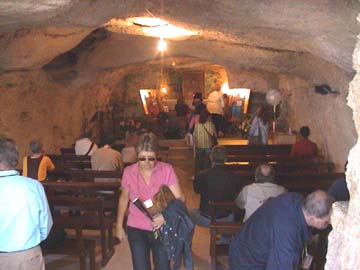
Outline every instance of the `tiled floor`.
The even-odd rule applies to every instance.
[[[169,158],[174,167],[179,179],[182,188],[186,198],[186,202],[189,209],[198,207],[199,201],[199,196],[195,194],[193,190],[191,177],[193,176],[194,168],[193,164],[192,151],[187,149],[178,149],[172,151]],[[196,227],[193,242],[193,255],[195,267],[196,270],[211,270],[209,252],[209,232],[207,228]],[[116,246],[116,250],[114,255],[110,261],[104,269],[105,270],[131,270],[132,267],[130,251],[127,242],[123,242]],[[51,255],[46,257],[46,270],[75,270],[80,268],[76,257]],[[97,269],[101,269],[99,262],[100,262],[100,251],[97,246]]]

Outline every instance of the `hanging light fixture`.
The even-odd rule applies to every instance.
[[[158,47],[157,47],[160,52],[164,52],[167,48],[167,42],[164,40],[165,39],[161,37],[158,42]]]

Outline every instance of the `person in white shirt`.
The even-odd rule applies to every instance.
[[[262,165],[258,166],[255,172],[255,183],[245,186],[242,190],[238,195],[235,201],[238,207],[245,210],[244,223],[265,201],[272,197],[276,197],[288,191],[285,188],[279,185],[274,184],[275,172],[272,166],[265,164]]]
[[[212,120],[215,126],[216,131],[218,134],[221,129],[223,118],[223,112],[224,104],[223,95],[221,91],[221,86],[218,84],[216,82],[213,86],[213,90],[208,97],[207,105],[207,109],[211,115],[212,116]]]
[[[75,154],[78,155],[86,155],[91,156],[98,148],[98,146],[88,138],[91,138],[91,136],[90,132],[85,132],[84,136],[80,139],[75,142]]]

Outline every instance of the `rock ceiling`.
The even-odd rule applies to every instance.
[[[140,16],[149,16],[149,12],[174,24],[200,33],[186,39],[169,41],[167,55],[176,56],[191,56],[233,68],[252,68],[275,72],[287,72],[301,75],[306,72],[306,64],[307,60],[334,65],[349,75],[353,74],[352,65],[352,56],[359,28],[356,18],[360,10],[360,2],[353,0],[318,0],[314,1],[292,0],[245,1],[235,0],[218,1],[204,0],[161,1],[137,0],[128,1],[100,0],[29,0],[25,1],[1,0],[0,5],[0,72],[39,69],[47,64],[55,66],[52,60],[64,61],[60,56],[65,56],[72,59],[66,64],[77,65],[77,69],[97,71],[150,60],[156,57],[156,39],[142,35],[137,26],[130,26],[120,22],[126,18]]]

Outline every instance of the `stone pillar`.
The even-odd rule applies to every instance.
[[[342,270],[341,264],[340,255],[342,251],[343,243],[343,234],[345,226],[345,219],[347,214],[348,208],[348,202],[337,202],[333,204],[333,214],[332,212],[331,222],[333,229],[329,235],[328,240],[328,244],[327,261],[325,266],[325,270]]]

